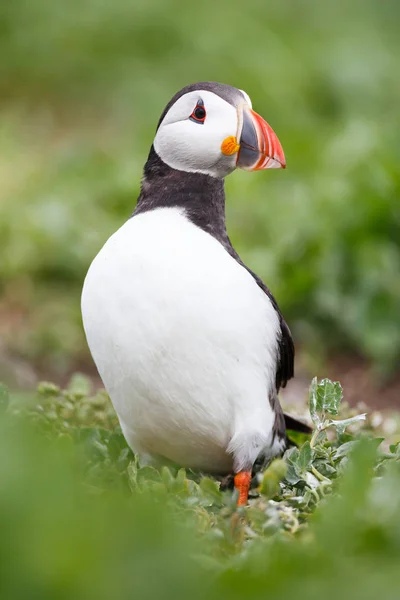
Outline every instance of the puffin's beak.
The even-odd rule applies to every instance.
[[[286,168],[286,163],[282,147],[274,131],[265,120],[246,105],[242,105],[242,126],[239,143],[240,147],[237,160],[237,167],[250,171],[273,168]]]

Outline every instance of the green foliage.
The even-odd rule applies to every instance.
[[[399,442],[382,451],[368,421],[352,423],[354,435],[338,436],[332,440],[318,438],[313,446],[308,440],[299,448],[290,448],[282,459],[273,461],[264,472],[257,474],[248,508],[236,510],[233,491],[221,491],[219,480],[180,469],[141,466],[125,444],[106,395],[91,396],[85,378],[76,375],[66,391],[48,383],[40,385],[36,397],[25,403],[12,398],[7,411],[0,419],[0,579],[3,597],[12,600],[26,598],[54,599],[163,598],[188,597],[197,599],[277,597],[306,597],[311,600],[321,598],[321,588],[328,600],[336,598],[338,579],[347,582],[341,596],[354,599],[396,598],[400,552],[400,461]],[[320,385],[323,392],[338,388],[331,381],[312,382],[310,396]],[[79,414],[86,402],[90,406],[83,422]]]
[[[365,419],[367,414],[360,414],[351,416],[345,419],[335,420],[328,417],[328,415],[337,415],[343,396],[342,385],[338,382],[333,382],[328,379],[323,379],[320,383],[315,376],[311,383],[309,393],[309,404],[311,417],[316,429],[311,439],[310,447],[314,447],[320,434],[330,427],[335,428],[339,436],[342,436],[347,427]]]
[[[325,420],[325,414],[328,413],[337,416],[340,403],[343,397],[342,388],[339,382],[331,382],[330,380],[324,379],[318,384],[317,378],[314,378],[310,387],[310,401],[309,399],[311,417],[315,425],[319,424]]]
[[[183,0],[76,2],[12,0],[0,7],[1,124],[0,287],[4,295],[4,337],[11,349],[62,374],[87,355],[80,321],[78,297],[89,263],[109,235],[132,213],[141,175],[160,112],[175,90],[195,80],[221,80],[243,88],[251,95],[255,109],[270,121],[282,141],[288,164],[286,172],[236,173],[227,179],[229,232],[244,260],[267,281],[282,306],[298,342],[324,353],[332,349],[353,348],[385,372],[397,365],[400,354],[400,330],[392,325],[399,322],[400,290],[397,276],[400,253],[398,107],[399,3],[373,0],[322,2],[315,0],[241,3],[205,0],[199,10]]]

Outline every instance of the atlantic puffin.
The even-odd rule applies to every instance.
[[[294,374],[294,347],[291,334],[274,298],[261,279],[244,264],[232,246],[226,230],[224,178],[238,168],[250,171],[273,168],[285,168],[285,157],[277,136],[264,119],[252,110],[250,98],[244,91],[222,83],[202,82],[186,86],[173,96],[162,113],[144,170],[140,193],[134,213],[108,240],[93,261],[85,279],[82,295],[82,317],[88,344],[99,373],[117,413],[124,436],[142,464],[172,463],[195,470],[222,475],[233,474],[239,505],[247,504],[253,466],[257,459],[269,459],[284,452],[287,442],[285,417],[278,399],[278,392]],[[289,416],[289,428],[307,429]]]

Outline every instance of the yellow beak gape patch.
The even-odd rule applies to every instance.
[[[234,154],[238,152],[240,148],[240,145],[238,144],[235,136],[230,136],[226,138],[225,139],[221,145],[221,150],[223,154],[229,156]]]

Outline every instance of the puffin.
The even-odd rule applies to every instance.
[[[283,453],[288,443],[286,428],[309,431],[305,424],[283,413],[277,394],[294,375],[294,345],[290,331],[271,292],[262,281],[241,259],[233,247],[226,230],[224,178],[238,168],[251,171],[286,167],[283,149],[271,126],[253,110],[250,98],[243,90],[222,83],[201,82],[186,86],[174,95],[162,112],[144,169],[140,192],[134,213],[106,242],[91,264],[84,282],[81,301],[83,324],[89,348],[100,376],[115,409],[125,438],[142,465],[174,464],[193,470],[223,476],[232,474],[239,507],[247,504],[253,469],[256,461],[268,461]]]

